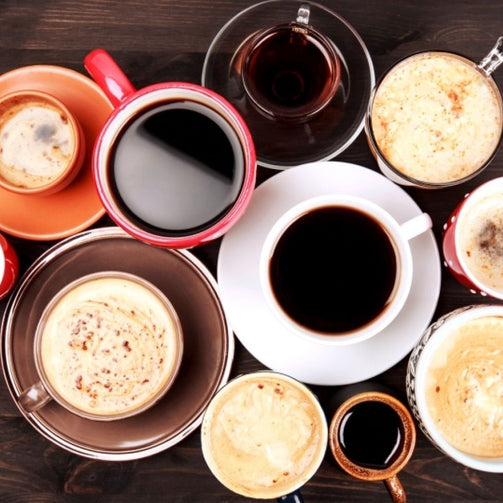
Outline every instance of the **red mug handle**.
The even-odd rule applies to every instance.
[[[99,48],[90,52],[84,59],[84,66],[88,72],[95,81],[103,90],[115,108],[129,96],[136,92],[136,90],[122,70],[108,52],[103,49]]]
[[[0,247],[2,248],[4,257],[4,272],[3,277],[0,278],[0,299],[3,299],[10,292],[18,277],[20,266],[18,257],[14,249],[7,240],[7,239],[0,235]]]

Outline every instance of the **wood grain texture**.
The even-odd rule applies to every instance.
[[[213,37],[227,20],[255,1],[247,0],[164,0],[147,2],[140,0],[92,0],[83,2],[66,0],[1,0],[0,8],[0,73],[30,64],[56,64],[85,73],[82,62],[87,52],[99,46],[109,50],[137,87],[166,80],[199,82],[205,53]],[[216,481],[207,468],[201,454],[198,429],[175,447],[145,459],[124,463],[110,463],[85,459],[66,452],[40,436],[21,416],[2,382],[0,386],[0,503],[114,502],[237,502],[252,501],[232,494]],[[319,0],[322,4],[336,11],[353,25],[367,45],[374,62],[377,77],[399,58],[419,50],[444,49],[462,53],[478,61],[487,53],[503,30],[501,0],[479,2],[464,0],[441,2],[433,0],[379,0]],[[416,450],[409,464],[400,476],[410,502],[501,501],[503,497],[503,476],[469,470],[445,457],[419,431]],[[362,501],[391,501],[381,482],[366,483],[354,480],[340,470],[328,454],[319,471],[303,490],[305,502]],[[465,194],[483,181],[503,174],[503,154],[500,150],[488,169],[477,178],[460,186],[433,192],[416,189],[406,189],[421,207],[433,216],[435,237],[440,244],[443,224],[452,210]],[[460,306],[489,300],[472,296],[443,268],[441,295],[434,318]],[[35,242],[9,237],[17,250],[24,270],[54,242]],[[364,137],[360,138],[337,159],[377,169]],[[404,399],[404,381],[407,362],[406,358],[374,380],[394,388]],[[232,375],[264,368],[238,342]],[[219,241],[192,251],[215,273]],[[336,388],[313,386],[323,404]],[[274,175],[274,171],[259,169],[258,184]],[[502,67],[494,75],[501,89],[503,71]],[[95,226],[111,225],[110,219],[105,216]],[[4,300],[0,305],[1,313],[6,308]]]

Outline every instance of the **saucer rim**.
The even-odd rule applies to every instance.
[[[441,288],[441,265],[439,251],[432,228],[411,242],[413,261],[428,269],[428,281],[419,274],[414,275],[412,287],[402,313],[385,329],[370,339],[346,346],[311,342],[307,343],[288,331],[268,308],[258,280],[258,260],[255,260],[263,242],[261,234],[266,235],[268,230],[277,218],[302,197],[306,198],[313,195],[309,180],[313,186],[323,183],[322,188],[313,193],[329,193],[339,181],[350,176],[359,181],[363,178],[372,179],[396,194],[401,194],[399,205],[404,208],[405,218],[424,212],[404,190],[376,171],[352,163],[333,161],[302,164],[292,169],[277,173],[257,187],[245,217],[223,237],[217,264],[217,280],[220,286],[221,299],[236,337],[251,354],[264,365],[273,370],[285,373],[303,382],[314,385],[344,385],[369,379],[390,369],[409,353],[431,320],[437,306]],[[411,322],[400,317],[406,313],[407,305],[421,312],[422,323],[412,335],[410,329],[406,345],[376,363],[377,355],[375,348],[383,346],[399,327],[410,327]],[[316,370],[306,370],[301,363],[295,369],[295,355],[305,360],[323,351],[332,357],[330,368],[319,368],[319,361]],[[372,365],[363,369],[352,366],[351,375],[337,375],[337,358],[354,360],[361,357],[367,365],[371,360]],[[232,266],[231,262],[239,263],[239,270],[246,271],[251,259],[256,263],[249,267],[257,273],[239,278],[239,287],[228,271]],[[236,309],[236,299],[242,291],[247,293],[247,309]],[[267,216],[263,206],[266,196],[275,200],[272,204],[277,206],[269,212],[278,214]],[[247,229],[247,220],[259,212],[261,216],[260,223],[250,224]],[[235,237],[245,233],[249,242],[248,248]],[[431,259],[427,264],[421,250],[429,249]],[[418,293],[428,290],[428,298],[416,298]],[[260,334],[267,338],[267,349],[265,342],[260,346]],[[361,195],[361,191],[351,192],[346,189],[346,193]],[[288,347],[291,359],[283,356],[287,351]],[[389,210],[393,217],[397,213]],[[391,204],[397,204],[397,197]],[[279,342],[284,343],[281,350]],[[317,175],[319,180],[312,181]],[[376,191],[375,187],[367,190]],[[258,197],[263,197],[257,204]]]

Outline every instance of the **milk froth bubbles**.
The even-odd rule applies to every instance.
[[[485,165],[495,152],[501,137],[502,129],[502,112],[501,97],[492,79],[486,75],[471,61],[451,53],[441,52],[427,52],[414,55],[400,62],[386,74],[377,88],[370,110],[370,143],[391,169],[398,177],[402,176],[412,184],[448,184],[470,177]]]
[[[182,351],[181,328],[178,318],[171,305],[153,286],[133,276],[120,273],[105,273],[81,279],[57,296],[44,315],[36,339],[36,359],[40,374],[53,396],[69,408],[82,415],[100,419],[109,419],[126,416],[139,411],[159,399],[173,381],[180,364]]]

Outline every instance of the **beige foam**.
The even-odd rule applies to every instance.
[[[31,188],[46,185],[59,176],[65,171],[72,159],[76,144],[75,136],[66,116],[59,110],[48,103],[40,101],[27,100],[19,102],[0,112],[0,175],[13,185]]]
[[[239,494],[259,498],[274,498],[288,493],[305,482],[315,471],[322,459],[326,444],[326,427],[320,418],[320,410],[303,389],[291,382],[269,374],[264,374],[257,377],[250,377],[231,382],[218,396],[208,410],[203,425],[203,446],[205,458],[215,475],[228,487]]]
[[[441,344],[428,366],[426,377],[425,397],[428,409],[435,426],[446,440],[454,447],[468,454],[486,457],[503,457],[503,318],[498,316],[488,316],[465,322],[462,326],[453,330],[449,337]]]
[[[468,269],[484,286],[503,293],[503,192],[489,195],[478,201],[465,212],[457,227],[458,242],[461,250],[462,260]]]
[[[49,381],[60,396],[74,407],[84,412],[103,416],[121,414],[140,407],[158,393],[172,374],[176,362],[178,345],[174,321],[159,298],[145,287],[131,280],[120,278],[98,278],[82,283],[63,296],[50,313],[41,336],[41,352],[43,367]]]
[[[484,165],[496,149],[502,130],[502,113],[500,101],[489,80],[473,65],[447,53],[425,53],[410,57],[397,65],[383,80],[376,93],[372,108],[371,123],[376,142],[387,161],[399,171],[417,180],[433,183],[454,181],[469,175]]]

